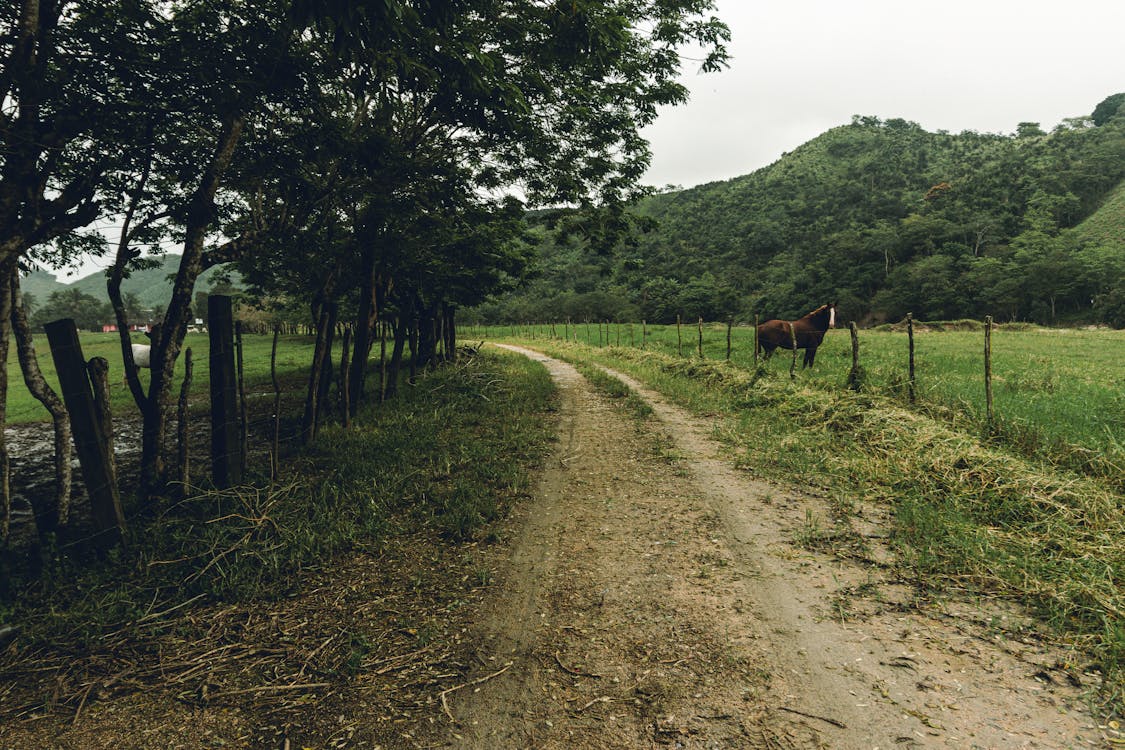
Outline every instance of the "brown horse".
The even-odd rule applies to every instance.
[[[821,343],[827,330],[835,326],[836,303],[830,303],[822,306],[795,321],[769,320],[761,324],[757,328],[759,350],[764,350],[764,358],[769,359],[776,348],[794,349],[792,335],[796,336],[796,349],[805,349],[802,368],[813,366],[816,350]]]

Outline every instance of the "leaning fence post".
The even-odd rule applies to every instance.
[[[912,404],[915,400],[915,351],[913,322],[911,313],[907,313],[906,317],[909,347],[908,387],[909,400]]]
[[[213,481],[217,488],[224,489],[242,482],[242,467],[240,457],[235,365],[235,355],[233,343],[233,311],[231,297],[223,295],[210,295],[208,299],[208,328],[210,345],[209,362],[211,413],[211,457]]]
[[[993,398],[992,390],[991,345],[991,338],[993,323],[992,316],[985,316],[984,362],[984,372],[986,403],[986,408],[987,428],[991,433],[994,423]]]
[[[678,352],[678,356],[682,356],[682,344],[681,321],[681,317],[678,313],[677,318],[677,332]]]
[[[74,321],[70,319],[61,319],[44,325],[65,404],[70,415],[75,446],[90,502],[96,533],[95,542],[99,547],[107,548],[124,541],[125,523],[118,488],[112,476],[104,438],[99,424],[90,381]]]

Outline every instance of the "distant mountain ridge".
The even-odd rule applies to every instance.
[[[136,294],[143,308],[153,308],[166,306],[171,296],[172,280],[177,270],[182,256],[174,254],[164,255],[160,265],[154,268],[135,271],[122,282],[122,292]],[[100,300],[108,301],[105,272],[97,271],[68,283],[61,282],[53,274],[43,271],[38,271],[20,279],[21,291],[32,294],[37,304],[42,305],[53,292],[69,289],[77,289]],[[200,275],[195,287],[197,291],[208,291],[217,277],[223,274],[223,266],[218,266],[207,270]],[[237,286],[240,280],[236,273],[231,273],[231,281]]]

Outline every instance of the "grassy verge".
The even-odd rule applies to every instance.
[[[1104,700],[1111,711],[1121,711],[1125,696],[1125,594],[1121,582],[1125,564],[1125,499],[1107,482],[1029,459],[981,440],[978,433],[909,409],[893,398],[820,386],[767,370],[754,373],[720,362],[694,360],[625,348],[597,348],[552,342],[545,350],[572,360],[585,359],[615,367],[649,384],[680,405],[716,417],[716,433],[734,448],[739,464],[760,474],[884,504],[892,510],[899,575],[931,590],[967,590],[1023,603],[1074,647],[1078,666],[1094,668],[1104,673]]]
[[[653,414],[652,408],[619,379],[610,375],[603,370],[580,361],[575,362],[576,368],[591,385],[602,394],[614,400],[620,399],[626,410],[635,417],[641,419],[647,418]]]
[[[997,420],[991,437],[1030,458],[1116,482],[1120,492],[1125,486],[1125,331],[1056,329],[1013,324],[996,327],[993,336],[993,388]],[[977,431],[984,433],[983,341],[982,324],[976,321],[955,321],[943,323],[917,323],[915,337],[917,406],[963,427],[975,421]],[[859,331],[860,361],[864,371],[863,390],[869,394],[906,400],[908,355],[907,336],[900,326]],[[801,372],[800,379],[826,389],[845,388],[851,365],[850,338],[846,330],[830,330],[817,353],[815,369]],[[695,325],[681,327],[648,325],[645,330],[644,350],[697,360],[698,331]],[[641,349],[642,326],[614,323],[599,337],[597,326],[570,327],[566,332],[599,349],[608,341],[631,349]],[[749,371],[754,369],[752,326],[737,326],[731,332],[731,363]],[[704,324],[703,358],[711,362],[727,357],[726,325]],[[492,328],[493,335],[532,335],[543,343],[550,335],[550,328]],[[765,368],[780,377],[789,372],[789,352],[779,350]],[[563,330],[556,325],[555,334],[562,337]]]
[[[41,575],[21,582],[0,574],[0,628],[18,627],[17,640],[0,655],[0,674],[40,651],[84,655],[103,646],[106,633],[144,633],[164,616],[201,600],[234,602],[285,597],[299,590],[304,572],[325,568],[342,553],[376,549],[403,517],[455,541],[487,535],[490,523],[503,516],[513,500],[525,492],[529,466],[539,459],[550,436],[553,421],[546,417],[554,389],[544,368],[521,357],[488,354],[431,373],[413,387],[403,385],[400,398],[367,410],[350,430],[327,427],[313,448],[293,460],[280,483],[198,495],[177,504],[156,509],[136,522],[133,546],[108,560],[90,561],[48,551]]]

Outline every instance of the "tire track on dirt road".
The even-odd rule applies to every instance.
[[[793,543],[808,510],[824,513],[818,500],[751,479],[725,462],[708,426],[626,376],[611,371],[654,406],[659,423],[634,421],[597,394],[571,366],[529,350],[510,347],[545,364],[560,390],[560,443],[529,506],[512,521],[517,542],[491,599],[470,631],[479,644],[480,675],[501,674],[446,696],[455,725],[441,738],[448,746],[478,748],[727,748],[1047,748],[1092,745],[1097,730],[1079,709],[1076,689],[1032,680],[1036,663],[1052,658],[1029,645],[989,643],[952,625],[891,605],[855,620],[830,619],[831,597],[840,587],[862,582],[891,596],[897,584],[847,561],[801,549]]]

